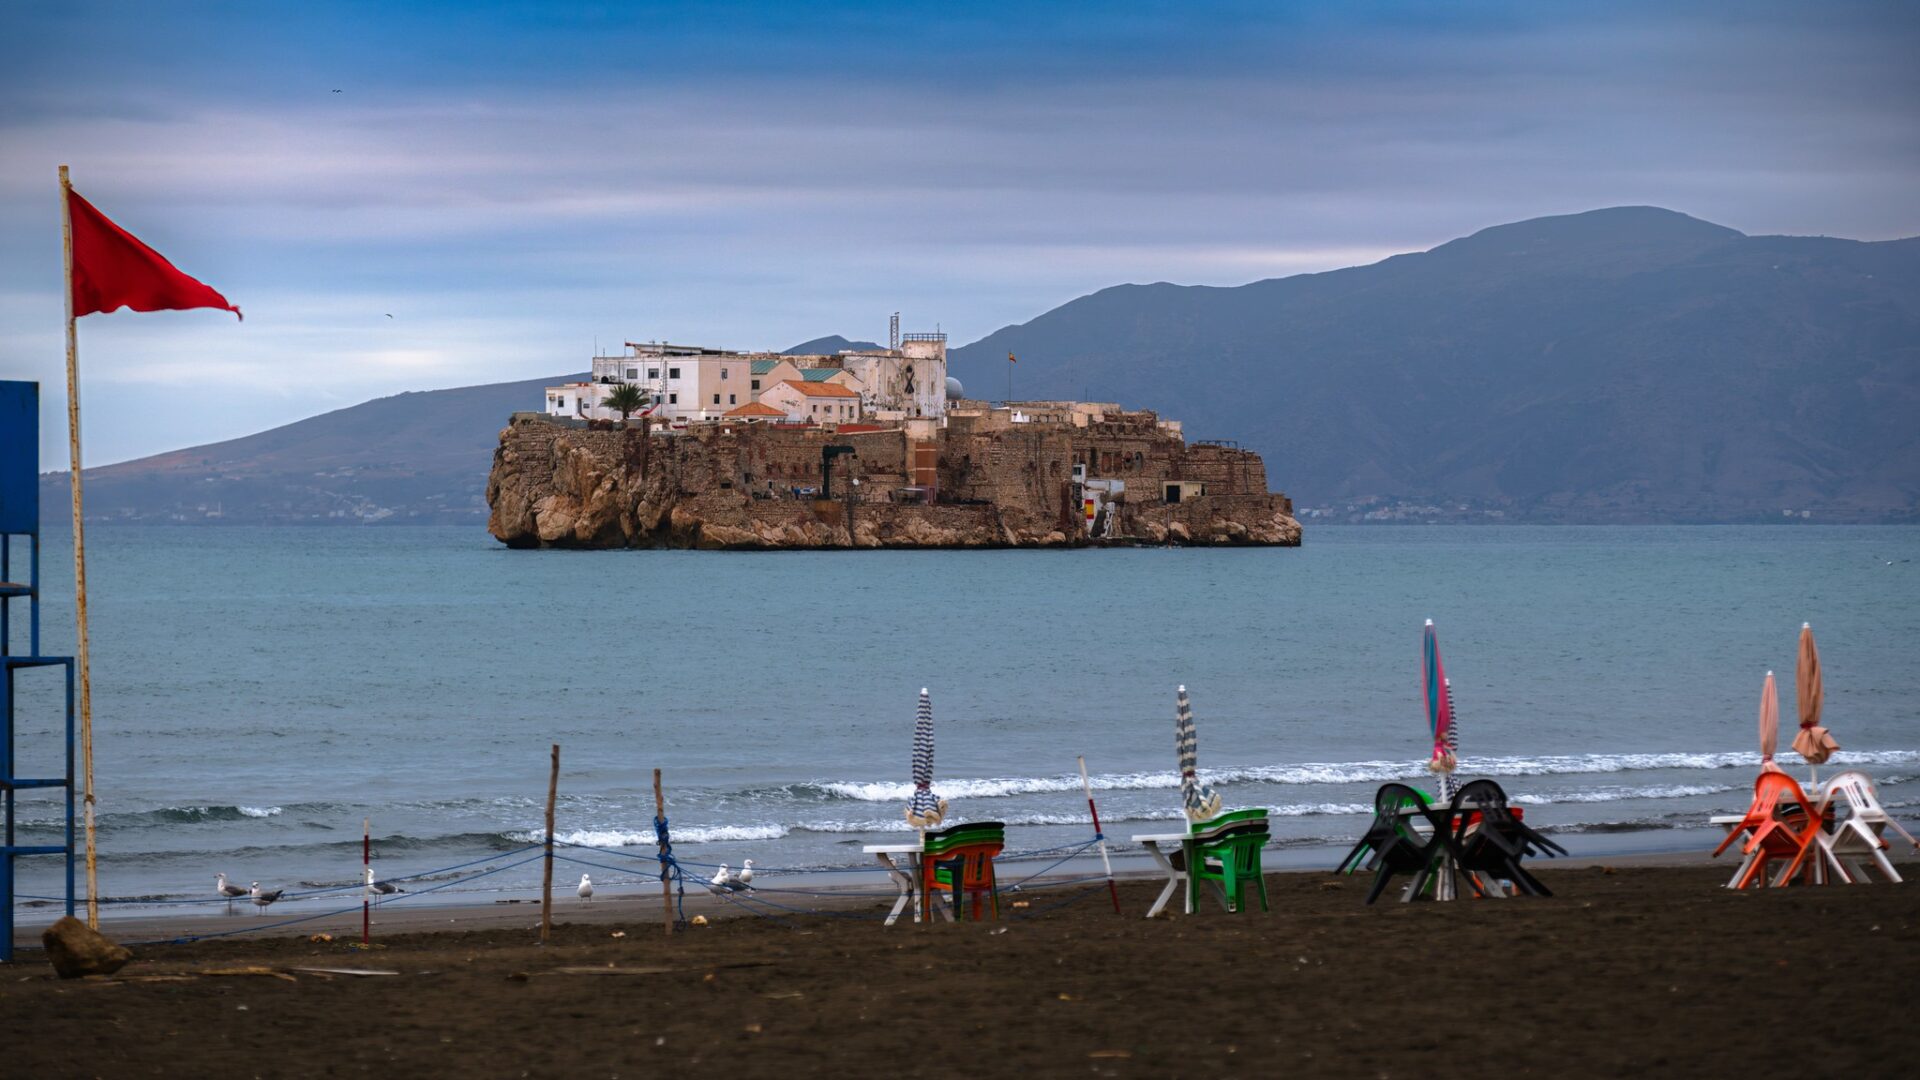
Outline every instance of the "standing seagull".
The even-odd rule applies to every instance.
[[[753,876],[753,859],[744,860],[742,870],[733,878],[739,885],[750,889]]]
[[[588,874],[583,874],[578,887],[578,894],[583,902],[590,902],[594,892],[594,889]]]
[[[259,884],[256,880],[252,884],[249,894],[253,903],[263,911],[282,896],[284,889],[276,889],[269,891],[262,891]]]
[[[218,873],[216,884],[217,892],[226,899],[230,909],[234,900],[249,893],[248,889],[228,882],[224,873]]]
[[[368,892],[382,897],[406,890],[388,881],[376,880],[370,866],[364,868],[365,882],[365,887]]]

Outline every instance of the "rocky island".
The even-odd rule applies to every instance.
[[[549,388],[547,411],[516,413],[500,435],[486,492],[491,534],[510,547],[766,549],[792,548],[1059,547],[1117,544],[1298,545],[1301,532],[1287,497],[1269,490],[1261,456],[1229,444],[1185,441],[1178,422],[1100,402],[972,402],[944,376],[944,340],[827,357],[783,357],[643,344],[618,357],[597,357],[590,381]],[[614,420],[604,404],[620,386],[642,386],[650,406],[692,404]]]

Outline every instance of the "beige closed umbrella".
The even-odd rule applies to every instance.
[[[1773,760],[1777,745],[1779,718],[1779,710],[1777,688],[1774,673],[1768,670],[1765,677],[1758,718],[1758,727],[1761,755],[1761,772],[1783,772]]]
[[[1817,783],[1817,766],[1826,762],[1840,747],[1827,728],[1820,724],[1823,701],[1823,687],[1818,651],[1809,624],[1804,622],[1799,641],[1796,675],[1796,690],[1800,728],[1791,745],[1810,765],[1810,783]]]

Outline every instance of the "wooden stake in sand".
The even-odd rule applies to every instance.
[[[372,884],[372,876],[370,872],[370,818],[364,818],[363,823],[363,878],[365,882],[363,889],[363,923],[362,946],[370,945],[370,899]]]
[[[1082,754],[1077,759],[1079,769],[1088,803],[1096,838],[1104,866],[1106,879],[1114,909],[1117,914],[1122,913],[1109,857],[1092,792],[1084,757]]]
[[[658,834],[663,906],[663,916],[666,935],[671,936],[674,928],[673,907],[671,896],[670,876],[668,864],[669,848],[665,826],[664,801],[660,768],[654,768],[653,773],[653,787],[656,803],[656,830]]]
[[[551,763],[549,791],[546,812],[546,833],[543,877],[542,918],[540,940],[543,945],[550,939],[555,812],[560,754],[560,744],[553,744],[551,748]]]

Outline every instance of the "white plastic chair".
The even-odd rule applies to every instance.
[[[1867,883],[1869,879],[1864,860],[1870,857],[1888,881],[1896,883],[1903,881],[1887,854],[1888,844],[1882,834],[1889,827],[1920,850],[1920,843],[1891,817],[1879,802],[1872,780],[1865,773],[1849,770],[1833,777],[1825,784],[1822,800],[1822,811],[1837,799],[1844,801],[1849,809],[1849,816],[1836,822],[1832,833],[1822,832],[1817,839],[1823,856],[1852,883]]]

